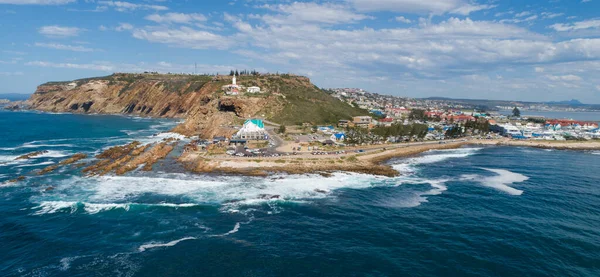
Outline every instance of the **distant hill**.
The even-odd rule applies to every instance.
[[[574,99],[566,101],[554,101],[546,102],[546,104],[553,105],[566,105],[575,106],[579,106],[586,105],[584,104],[578,100]]]
[[[232,77],[227,76],[152,74],[139,74],[119,73],[114,75],[63,82],[51,82],[40,85],[30,99],[31,108],[37,110],[55,112],[121,114],[174,118],[187,118],[186,122],[176,130],[181,133],[192,134],[201,133],[205,138],[225,132],[220,127],[238,123],[242,119],[252,117],[260,117],[279,124],[292,125],[305,123],[318,124],[333,124],[342,119],[349,119],[353,116],[369,114],[367,111],[353,107],[333,97],[314,85],[306,77],[291,75],[276,75],[272,74],[239,76],[237,83],[246,87],[259,86],[266,93],[235,96],[226,96],[220,88],[232,82]]]
[[[520,104],[543,104],[551,106],[576,107],[580,108],[593,109],[598,109],[599,105],[591,104],[585,104],[575,99],[567,101],[547,102],[539,102],[521,101],[499,100],[475,99],[459,99],[443,97],[430,97],[428,98],[422,98],[425,100],[446,101],[456,103],[460,103],[472,105],[480,107],[487,110],[494,110],[496,106],[514,106]]]
[[[12,101],[21,101],[26,100],[32,95],[28,94],[9,93],[7,94],[0,94],[0,99],[6,99]]]

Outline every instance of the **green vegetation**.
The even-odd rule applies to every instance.
[[[516,107],[515,107],[512,112],[512,115],[515,117],[520,117],[521,115],[520,110]]]
[[[463,128],[460,126],[456,126],[452,128],[451,128],[446,131],[445,136],[447,138],[456,138],[461,137],[464,133]]]
[[[409,115],[409,119],[414,120],[422,120],[420,121],[426,120],[425,110],[419,109],[412,109]]]
[[[280,125],[277,131],[277,133],[282,134],[284,134],[286,132],[286,128],[285,125]]]
[[[376,135],[382,137],[386,139],[389,137],[399,137],[406,136],[411,137],[423,138],[427,135],[428,129],[428,125],[424,124],[414,124],[406,125],[398,124],[394,124],[389,127],[378,127],[374,128],[371,132]]]
[[[353,107],[328,94],[314,85],[310,84],[309,80],[302,77],[291,77],[288,75],[280,76],[269,76],[266,89],[273,93],[279,93],[286,97],[283,100],[283,108],[272,115],[268,119],[278,123],[290,125],[302,125],[302,123],[309,122],[315,124],[335,124],[341,119],[349,119],[354,116],[365,115],[369,115],[368,111]]]

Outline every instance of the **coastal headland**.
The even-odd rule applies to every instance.
[[[398,142],[380,141],[376,143],[335,143],[324,135],[320,141],[315,139],[314,126],[333,125],[341,119],[364,118],[369,112],[334,97],[313,85],[307,77],[283,74],[256,74],[236,77],[232,76],[141,74],[118,73],[109,76],[62,82],[52,82],[41,85],[26,103],[30,109],[48,112],[65,112],[87,114],[120,114],[138,116],[185,119],[171,131],[186,136],[186,141],[170,138],[145,144],[135,141],[125,145],[113,147],[89,159],[85,153],[77,154],[56,165],[52,165],[33,173],[38,175],[53,172],[63,166],[75,166],[88,176],[112,174],[121,175],[137,170],[150,171],[158,164],[175,163],[182,166],[186,171],[202,174],[209,173],[266,176],[276,173],[299,174],[320,174],[327,177],[334,172],[351,172],[393,177],[401,174],[386,163],[391,159],[416,155],[427,151],[453,149],[471,145],[513,146],[571,150],[600,150],[600,140],[579,141],[513,140],[496,136],[483,139],[481,135],[467,134],[458,139],[423,141],[412,133],[426,125],[406,125],[410,134],[408,141]],[[247,124],[251,118],[260,118],[257,124],[267,123],[271,126],[262,127],[261,136],[270,137],[262,142],[255,142],[259,154],[253,154],[235,144],[237,140],[232,136]],[[43,152],[33,152],[17,158],[26,159],[43,154]],[[472,128],[486,128],[487,122],[476,121]],[[286,135],[285,125],[294,126],[296,133]],[[308,143],[299,143],[301,135],[311,137]],[[218,137],[234,143],[229,146],[220,140],[212,143]],[[211,141],[208,146],[199,147],[199,141]],[[238,94],[238,89],[247,88],[249,93]],[[313,134],[304,135],[307,128],[313,129]]]

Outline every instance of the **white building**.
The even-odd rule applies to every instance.
[[[260,87],[254,86],[250,87],[248,87],[247,90],[248,93],[261,93],[261,91]]]
[[[242,90],[242,87],[238,85],[237,84],[236,76],[233,76],[232,83],[233,84],[226,85],[222,87],[222,90],[228,95],[239,95],[241,90]]]
[[[246,120],[243,126],[237,133],[233,138],[243,140],[268,140],[268,134],[265,129],[263,121],[259,119],[250,119]]]

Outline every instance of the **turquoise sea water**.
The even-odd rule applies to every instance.
[[[469,147],[455,150],[433,151],[414,157],[389,161],[404,176],[395,178],[339,173],[329,178],[314,175],[292,176],[278,175],[265,178],[185,174],[178,171],[161,169],[151,173],[133,173],[127,176],[83,177],[72,167],[45,176],[28,178],[21,183],[0,185],[0,276],[600,276],[600,178],[597,173],[600,152],[554,151],[523,148],[491,147]],[[111,116],[88,116],[0,112],[0,183],[58,161],[64,156],[79,152],[93,153],[103,148],[137,139],[147,143],[156,139],[153,134],[170,129],[174,122]],[[36,150],[51,150],[47,155],[27,161],[14,161],[15,156]],[[283,200],[264,200],[264,195],[279,195]],[[45,191],[51,185],[55,190]]]

